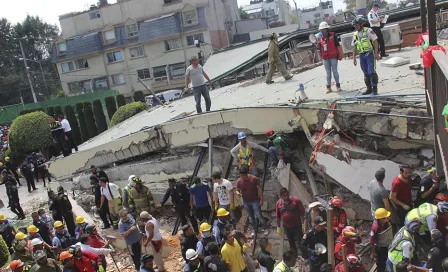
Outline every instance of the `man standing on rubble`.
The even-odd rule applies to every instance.
[[[119,232],[124,238],[126,244],[131,254],[134,264],[136,270],[139,271],[141,263],[141,251],[142,253],[141,235],[139,230],[134,219],[128,212],[125,208],[119,211],[120,220],[118,226]]]
[[[403,226],[407,212],[411,210],[412,206],[412,191],[411,193],[412,188],[411,171],[410,167],[403,165],[399,165],[400,174],[393,180],[390,195],[390,199],[395,205],[399,222],[399,226]]]
[[[241,168],[242,165],[247,165],[249,168],[250,174],[257,176],[257,169],[256,169],[254,157],[252,149],[256,149],[260,150],[264,152],[268,152],[268,149],[254,142],[246,140],[246,134],[243,132],[238,132],[238,138],[239,142],[230,152],[233,158],[238,161],[238,168]]]
[[[100,210],[104,205],[108,205],[110,215],[113,221],[113,225],[114,229],[118,229],[119,217],[119,213],[122,208],[122,204],[121,199],[122,192],[120,188],[115,184],[107,182],[106,178],[102,177],[100,178],[101,196]],[[107,198],[107,204],[104,203]]]
[[[155,209],[154,199],[152,194],[148,187],[143,185],[141,178],[136,176],[132,179],[135,183],[135,186],[130,189],[129,196],[129,206],[131,214],[135,214],[137,218],[140,214],[140,213],[144,211],[151,212]]]
[[[210,111],[211,105],[211,101],[209,91],[205,82],[204,78],[208,80],[208,85],[212,86],[210,79],[203,69],[203,68],[199,63],[197,56],[193,56],[190,61],[191,65],[186,69],[185,78],[185,87],[188,91],[190,82],[191,82],[193,90],[193,94],[196,102],[196,107],[197,113],[202,113],[201,104],[201,96],[203,96],[205,101],[206,107],[206,112]]]
[[[280,57],[280,53],[278,43],[278,37],[277,35],[274,31],[272,34],[271,32],[269,39],[268,52],[268,56],[269,70],[266,77],[266,84],[271,84],[275,82],[272,79],[274,72],[277,70],[281,73],[283,77],[287,80],[291,79],[293,76],[287,72],[287,71]]]
[[[387,210],[383,208],[378,208],[375,212],[374,218],[376,219],[373,224],[371,230],[370,235],[370,239],[371,251],[372,255],[376,260],[377,268],[377,272],[386,272],[386,264],[388,253],[388,247],[391,243],[393,238],[393,233],[392,226],[390,222],[390,217],[391,213]]]
[[[145,230],[146,238],[143,244],[145,248],[150,244],[152,248],[153,256],[159,272],[165,271],[163,258],[162,257],[163,246],[161,233],[159,229],[159,224],[157,220],[150,214],[146,211],[142,211],[139,215],[140,219],[145,225]]]
[[[181,248],[182,257],[186,260],[186,253],[188,249],[191,249],[196,250],[198,241],[199,241],[197,237],[194,232],[193,228],[189,225],[187,224],[182,227],[182,233],[183,231],[182,237],[180,242]]]
[[[62,216],[64,220],[67,227],[68,231],[72,237],[75,237],[75,222],[73,217],[72,208],[70,201],[64,191],[64,188],[60,185],[57,189],[58,194],[59,195],[55,196],[53,205],[56,205],[56,207],[60,207]]]
[[[110,228],[111,223],[109,222],[110,216],[110,214],[108,206],[107,199],[104,199],[105,204],[101,206],[101,189],[99,179],[95,174],[91,174],[90,179],[91,185],[94,191],[95,197],[95,202],[96,208],[97,208],[100,215],[100,217],[103,223],[102,229],[106,229]]]
[[[222,178],[222,173],[218,171],[212,174],[212,180],[214,183],[214,193],[213,191],[214,196],[213,198],[215,203],[214,206],[215,210],[222,208],[229,212],[232,218],[235,219],[235,208],[236,210],[235,203],[234,190],[233,186],[229,180]]]
[[[385,178],[385,169],[383,168],[378,169],[375,174],[375,179],[370,182],[369,185],[369,189],[371,201],[371,209],[372,215],[375,219],[375,211],[378,209],[382,208],[388,210],[386,211],[391,211],[391,209],[389,199],[389,194],[383,184],[383,182]]]
[[[378,16],[378,12],[380,8],[380,4],[376,3],[374,3],[372,8],[370,12],[368,14],[368,19],[370,24],[370,28],[374,31],[378,38],[379,51],[381,52],[381,57],[386,57],[390,56],[384,51],[386,51],[385,44],[381,29],[381,24],[384,19],[384,16]]]
[[[326,223],[321,216],[316,216],[314,219],[314,225],[312,229],[308,230],[306,234],[303,237],[302,243],[301,245],[303,257],[310,260],[310,268],[311,272],[319,272],[322,264],[328,262],[328,254],[333,254],[330,252],[325,253],[327,254],[322,254],[321,250],[316,248],[316,244],[321,244],[327,248],[327,236]]]
[[[272,165],[276,167],[283,168],[285,164],[290,162],[292,158],[292,154],[291,149],[286,141],[282,137],[280,134],[276,133],[271,129],[270,129],[265,132],[265,134],[268,140],[269,151],[269,155],[271,159]]]

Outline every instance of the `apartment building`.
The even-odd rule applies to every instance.
[[[254,0],[249,2],[250,4],[243,7],[242,10],[246,12],[250,19],[258,19],[263,18],[269,23],[275,21],[283,21],[287,25],[291,24],[291,17],[290,19],[291,8],[288,1],[283,0]]]
[[[235,31],[234,22],[239,19],[237,0],[119,0],[114,4],[108,4],[106,0],[101,0],[98,5],[91,6],[88,11],[65,14],[59,17],[63,35],[54,42],[53,59],[57,66],[64,92],[69,95],[112,89],[131,97],[133,91],[146,90],[138,80],[139,78],[154,91],[160,91],[184,87],[184,73],[192,56],[209,56],[214,50],[228,46]]]
[[[332,1],[321,1],[317,6],[310,8],[303,9],[299,9],[298,13],[299,19],[299,23],[300,29],[309,29],[307,28],[318,26],[322,21],[326,21],[332,24],[334,17],[335,19],[335,14]]]

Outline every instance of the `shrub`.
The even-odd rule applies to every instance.
[[[8,262],[10,255],[8,248],[8,247],[2,236],[0,236],[0,267],[3,267]]]
[[[43,108],[34,108],[32,109],[26,109],[21,111],[20,114],[20,115],[24,115],[30,113],[39,111],[41,112],[45,112]]]
[[[93,101],[93,112],[95,117],[97,129],[98,129],[98,133],[101,133],[107,130],[107,124],[103,108],[100,100],[98,99],[97,99]]]
[[[34,151],[43,149],[52,145],[53,141],[51,135],[51,130],[49,124],[49,117],[45,112],[37,111],[17,117],[12,123],[9,134],[9,141],[11,152],[19,154],[27,154]]]
[[[47,113],[50,117],[51,116],[55,117],[55,114],[54,107],[50,106],[48,107],[47,108]]]
[[[79,124],[76,115],[72,106],[70,105],[66,105],[64,109],[65,115],[70,124],[71,130],[72,128],[74,140],[77,145],[80,145],[82,142],[82,137],[80,131]]]
[[[136,93],[135,91],[133,95],[134,101],[134,102],[138,102],[139,101],[144,103],[145,102],[145,98],[143,92],[141,91],[136,91]]]
[[[78,117],[80,130],[81,134],[81,139],[83,143],[89,139],[89,136],[85,119],[83,108],[83,102],[75,104],[75,106],[76,112]]]
[[[106,108],[108,115],[109,119],[111,120],[113,116],[117,110],[117,109],[114,96],[107,96],[109,97],[105,97],[105,102]]]
[[[54,111],[57,116],[63,115],[63,113],[62,109],[60,105],[56,106],[55,105]]]
[[[148,106],[144,103],[140,102],[134,102],[121,107],[117,110],[117,111],[113,116],[110,123],[110,127],[112,127],[118,124],[135,115],[140,112],[144,111],[147,107]]]
[[[126,105],[126,101],[125,100],[124,95],[120,94],[116,96],[117,107],[120,108],[122,106]]]
[[[89,134],[89,138],[93,138],[98,135],[98,131],[96,125],[91,102],[87,101],[85,101],[84,104],[84,115],[86,123],[88,134]]]

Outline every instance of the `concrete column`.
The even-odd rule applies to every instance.
[[[208,165],[209,167],[208,172],[209,176],[207,177],[211,177],[212,175],[213,169],[212,158],[213,142],[213,138],[209,138],[209,142],[208,145],[209,149],[208,160]]]

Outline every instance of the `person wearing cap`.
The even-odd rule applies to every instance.
[[[75,233],[76,240],[77,238],[78,240],[80,235],[85,233],[85,228],[86,228],[88,224],[83,216],[77,216],[75,220],[76,224]]]
[[[378,3],[374,3],[371,10],[368,14],[368,20],[371,28],[377,36],[378,38],[378,42],[379,50],[381,54],[381,57],[387,57],[389,56],[386,52],[385,44],[383,36],[381,29],[382,28],[381,24],[384,19],[384,16],[378,16],[378,12],[380,8],[380,4]]]
[[[322,217],[326,222],[327,218],[327,212],[326,210],[319,201],[315,201],[315,202],[310,203],[308,207],[308,211],[306,213],[304,220],[304,230],[305,234],[309,229],[312,229],[314,220],[314,218],[318,216]]]
[[[52,257],[53,255],[52,251],[50,246],[44,242],[39,238],[35,238],[31,240],[32,252],[33,257],[36,251],[41,250],[44,251],[47,255],[47,257]]]
[[[375,212],[375,220],[371,228],[370,235],[370,240],[371,252],[372,256],[376,259],[377,269],[378,272],[386,272],[386,264],[388,253],[388,247],[391,243],[393,238],[393,233],[392,226],[390,220],[391,212],[390,212],[384,208],[378,208]]]
[[[194,251],[197,247],[198,239],[194,232],[193,228],[189,225],[188,224],[183,226],[182,227],[182,232],[181,241],[180,241],[182,257],[187,261],[186,257],[186,253],[188,249],[194,249]]]
[[[375,219],[375,211],[380,208],[386,209],[387,211],[391,211],[390,201],[389,198],[389,194],[386,188],[384,187],[383,182],[385,178],[385,173],[386,173],[385,169],[381,167],[380,169],[375,172],[375,179],[369,182],[368,188],[370,193],[371,205],[371,209],[372,215]]]
[[[38,178],[39,176],[40,175],[43,181],[44,187],[46,187],[45,178],[49,178],[48,179],[49,184],[51,181],[51,176],[45,164],[45,158],[39,153],[33,153],[32,157],[33,159],[34,171],[35,177],[37,182],[39,182]]]
[[[154,257],[153,255],[144,254],[141,258],[141,267],[139,271],[140,272],[155,272],[153,263]]]
[[[68,251],[63,251],[59,256],[59,260],[61,261],[63,266],[62,268],[62,272],[79,272],[74,264],[74,259],[73,254],[72,254]]]
[[[269,154],[273,167],[281,168],[285,167],[285,163],[289,163],[292,158],[292,154],[291,149],[288,144],[286,140],[279,134],[281,133],[275,133],[271,128],[265,132],[265,134],[268,140]]]
[[[443,272],[442,261],[443,260],[448,257],[448,246],[446,242],[444,240],[442,234],[439,230],[436,229],[431,231],[431,237],[432,247],[429,251],[427,257],[427,262],[425,267],[432,270],[434,272]]]
[[[14,252],[11,255],[11,259],[14,260],[21,260],[21,261],[26,263],[27,262],[33,261],[33,257],[31,253],[30,247],[28,245],[28,241],[25,234],[21,232],[19,232],[15,235],[15,239],[12,243],[12,247]]]
[[[15,238],[16,233],[17,233],[11,221],[12,220],[7,219],[4,214],[0,214],[0,233],[8,248],[11,254],[12,254],[12,244]]]
[[[228,272],[227,266],[222,258],[219,253],[219,247],[217,243],[215,242],[209,242],[206,247],[205,250],[209,252],[210,255],[205,257],[204,260],[204,266],[207,272]]]
[[[25,161],[22,162],[21,167],[21,172],[27,183],[28,191],[30,194],[32,190],[37,190],[34,179],[32,168],[33,168],[31,160],[32,160],[31,156],[27,156],[25,160]]]
[[[194,185],[191,186],[189,190],[190,198],[190,209],[195,212],[197,218],[199,222],[207,221],[209,218],[211,212],[211,208],[209,203],[208,196],[213,202],[213,197],[211,193],[211,190],[207,183],[203,183],[199,177],[194,177],[193,180]]]
[[[120,220],[118,224],[118,228],[119,232],[123,237],[128,248],[132,256],[132,258],[136,270],[139,270],[141,265],[140,260],[142,248],[141,239],[141,235],[139,230],[133,217],[129,213],[127,209],[122,209],[119,214],[120,216]]]
[[[302,253],[303,257],[310,260],[310,272],[319,272],[322,264],[328,262],[328,253],[323,254],[320,248],[316,248],[316,244],[320,244],[327,248],[327,236],[326,223],[323,217],[317,215],[314,219],[314,226],[305,233],[303,237],[301,245]]]
[[[144,227],[146,238],[143,244],[145,248],[149,245],[151,245],[153,254],[154,260],[160,272],[165,271],[163,258],[162,257],[163,246],[162,237],[159,227],[158,221],[150,214],[146,211],[142,211],[139,215],[140,221],[144,223]]]
[[[37,212],[32,212],[31,217],[32,215],[33,222],[32,222],[35,227],[37,228],[41,238],[42,238],[44,242],[48,244],[52,244],[50,232],[50,229],[49,229],[47,224],[41,218]]]
[[[186,259],[187,263],[185,266],[183,271],[186,272],[205,272],[204,266],[202,261],[199,257],[199,254],[193,249],[188,249],[186,252]]]
[[[5,184],[6,188],[6,192],[8,197],[8,200],[11,211],[17,215],[19,220],[21,220],[25,219],[25,215],[21,206],[18,192],[17,183],[15,179],[10,175],[8,175],[7,170],[3,169],[1,174],[2,180],[0,184],[1,185]]]
[[[277,34],[273,32],[274,33],[271,33],[269,37],[268,52],[268,56],[269,70],[266,76],[266,84],[271,84],[275,82],[272,79],[273,76],[276,70],[277,70],[281,73],[285,80],[289,80],[294,76],[290,74],[289,74],[286,69],[280,56],[280,53],[278,43],[278,38]]]
[[[438,175],[438,174],[435,168],[432,168],[427,171],[429,175],[427,175],[421,179],[420,184],[420,189],[417,193],[417,198],[414,203],[414,206],[417,207],[426,202],[429,203],[433,203],[435,199],[435,196],[439,193],[440,181],[444,178],[444,174]]]
[[[95,165],[91,165],[90,168],[89,168],[92,174],[93,175],[97,177],[98,179],[102,177],[106,178],[106,181],[109,182],[109,180],[107,175],[104,170],[98,169]]]
[[[72,210],[72,206],[68,197],[65,193],[63,188],[64,187],[60,186],[56,189],[58,194],[54,197],[53,204],[60,209],[60,212],[65,222],[68,231],[72,237],[75,237],[75,222]]]
[[[36,264],[31,268],[30,272],[49,272],[47,271],[61,272],[61,269],[56,261],[56,260],[47,257],[47,255],[44,251],[40,250],[39,250],[34,253],[34,258],[36,262]]]
[[[192,226],[193,226],[195,232],[199,234],[199,230],[196,218],[194,216],[191,212],[190,207],[190,197],[189,190],[184,182],[177,183],[175,179],[171,178],[167,180],[169,186],[161,202],[155,208],[160,209],[168,200],[170,197],[173,204],[178,217],[180,217],[182,226],[188,224],[187,217],[188,217]]]
[[[217,212],[220,207],[230,212],[231,217],[235,220],[235,209],[236,209],[234,193],[234,188],[232,184],[229,180],[222,178],[222,174],[219,170],[212,173],[212,180],[214,184],[213,195],[214,203],[215,201],[214,207]]]
[[[221,250],[221,254],[223,259],[227,266],[230,272],[241,272],[246,270],[246,264],[244,258],[242,254],[242,249],[239,243],[234,237],[234,231],[224,232],[224,237],[225,243]]]
[[[200,225],[201,237],[197,244],[196,251],[198,254],[204,256],[204,257],[209,256],[210,253],[206,250],[207,245],[212,242],[216,242],[216,238],[211,233],[211,226],[206,222],[205,222]]]
[[[72,255],[73,253],[74,260],[74,264],[78,271],[89,272],[96,272],[95,267],[96,265],[98,268],[98,272],[104,272],[105,270],[101,259],[95,254],[90,252],[86,252],[82,251],[80,245],[72,245],[68,250]]]
[[[155,207],[154,198],[151,191],[147,186],[143,185],[141,178],[136,176],[136,177],[132,178],[136,185],[130,189],[129,196],[129,211],[134,214],[138,217],[142,211],[155,212]]]
[[[274,267],[276,268],[270,271],[276,272],[286,272],[293,271],[293,268],[296,264],[296,252],[292,250],[291,250],[283,253],[282,257],[282,261]]]
[[[99,181],[101,193],[101,198],[100,209],[104,209],[103,206],[108,205],[109,212],[111,217],[113,221],[113,228],[116,229],[118,228],[119,217],[119,213],[122,208],[122,202],[121,198],[122,194],[122,190],[115,184],[108,182],[105,177],[99,177]],[[107,200],[107,204],[106,201],[104,201]]]
[[[330,199],[329,205],[333,210],[333,219],[332,217],[334,236],[336,237],[340,235],[342,231],[347,225],[347,215],[343,207],[343,203],[341,199],[337,196],[335,196]]]
[[[17,168],[13,166],[11,159],[10,161],[10,157],[5,157],[5,166],[9,173],[14,176],[14,177],[19,185],[20,186],[22,186],[20,182],[18,173],[17,172]]]
[[[275,259],[272,256],[271,252],[272,248],[272,244],[269,242],[268,238],[264,237],[265,238],[260,239],[259,243],[260,247],[260,252],[257,259],[260,267],[260,271],[263,272],[272,272],[276,263]],[[295,256],[297,256],[297,251],[295,251]]]
[[[352,253],[353,254],[347,254],[346,258],[348,266],[348,271],[351,272],[366,272],[366,270],[363,266],[361,257],[356,254]],[[343,272],[345,271],[344,262],[341,262],[335,267],[334,272]]]
[[[362,242],[361,238],[358,234],[356,229],[352,226],[348,226],[343,229],[341,233],[337,238],[334,248],[334,253],[336,261],[343,261],[342,246],[345,246],[347,255],[348,254],[352,254],[356,253],[355,248],[355,244],[358,244]]]
[[[71,239],[71,237],[68,231],[64,227],[63,223],[60,221],[56,221],[54,224],[55,231],[52,244],[56,252],[59,252],[67,250],[72,244]]]
[[[131,190],[135,185],[135,181],[133,179],[137,176],[133,175],[130,175],[128,178],[128,183],[124,188],[122,192],[123,194],[122,196],[123,208],[130,209],[129,204],[129,194]]]
[[[338,61],[342,60],[343,55],[341,46],[338,38],[334,32],[330,32],[329,29],[330,27],[327,22],[324,21],[319,24],[319,30],[317,44],[320,50],[320,54],[326,71],[326,76],[327,84],[326,86],[327,90],[327,94],[332,92],[331,85],[331,75],[333,72],[333,76],[336,83],[337,92],[341,91],[338,69]]]
[[[238,168],[241,168],[242,165],[247,165],[251,174],[257,176],[257,169],[255,165],[255,159],[253,153],[253,149],[259,150],[267,153],[268,149],[252,141],[247,140],[245,132],[239,132],[237,137],[239,142],[236,146],[232,148],[230,152],[232,156],[238,163]]]
[[[222,240],[224,239],[223,234],[225,227],[228,223],[229,221],[229,217],[230,213],[225,209],[224,208],[220,208],[217,212],[217,218],[214,223],[212,232],[214,237],[215,237],[217,243],[220,245]]]

